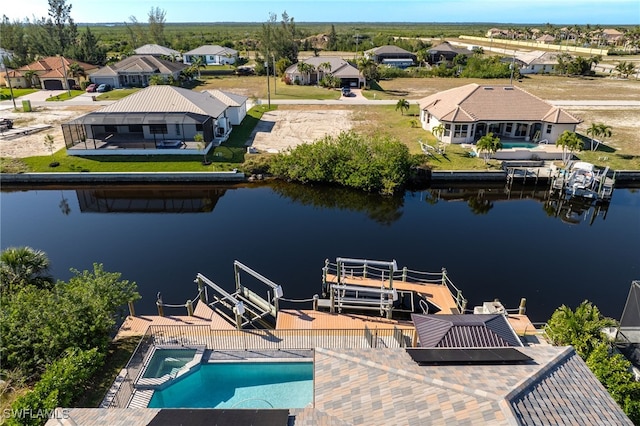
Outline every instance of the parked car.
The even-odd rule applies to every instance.
[[[0,131],[3,131],[8,130],[13,128],[13,121],[10,119],[4,119],[0,118]]]
[[[351,92],[350,88],[346,87],[343,87],[342,90],[342,96],[349,97],[355,96],[356,95],[352,92]]]
[[[97,85],[92,83],[87,86],[85,90],[87,91],[85,92],[96,92],[97,86]]]
[[[96,92],[106,92],[111,90],[111,86],[108,84],[101,84],[96,88]]]

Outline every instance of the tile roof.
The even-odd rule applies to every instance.
[[[405,351],[396,349],[352,350],[316,349],[314,368],[315,408],[325,414],[340,419],[347,424],[412,424],[419,425],[466,424],[470,425],[485,424],[499,425],[530,424],[605,424],[628,425],[632,424],[571,347],[536,346],[516,349],[534,359],[533,363],[513,365],[488,365],[418,366]]]
[[[480,85],[473,83],[437,93],[421,99],[418,102],[422,110],[426,110],[440,121],[455,122],[502,121],[541,121],[559,124],[579,124],[580,120],[567,112],[546,102],[516,86],[502,85]]]
[[[89,71],[98,68],[98,66],[58,56],[54,56],[50,57],[46,57],[21,67],[17,70],[24,72],[25,71],[36,71],[40,77],[47,76],[55,78],[64,76],[63,67],[67,70],[71,64],[77,64],[86,71]]]
[[[504,315],[494,314],[454,315],[450,314],[426,315],[412,314],[412,319],[416,327],[421,347],[444,348],[481,348],[522,346],[522,343],[509,324]]]
[[[207,93],[199,92],[177,87],[166,85],[154,85],[143,89],[128,96],[95,112],[100,113],[129,112],[143,112],[192,113],[214,117],[218,117],[227,109],[227,105]]]

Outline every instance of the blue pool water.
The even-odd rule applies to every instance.
[[[502,145],[503,149],[516,148],[534,148],[538,146],[539,145],[535,143],[525,142],[502,142]]]
[[[155,392],[148,406],[152,408],[303,408],[313,401],[313,362],[259,362],[242,362],[240,363],[218,363],[204,364],[195,372],[177,380],[166,388]]]
[[[156,378],[161,377],[166,374],[170,374],[180,369],[188,363],[193,360],[196,350],[184,349],[156,349],[142,377],[147,378]]]

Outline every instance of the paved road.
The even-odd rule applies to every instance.
[[[45,106],[49,108],[64,107],[75,105],[96,106],[108,105],[116,101],[93,101],[92,96],[96,94],[89,93],[85,93],[69,100],[58,102],[46,102],[46,98],[60,94],[66,91],[46,91],[42,90],[16,99],[16,103],[20,108],[22,100],[29,99],[32,106]],[[318,100],[308,99],[306,100],[294,99],[287,100],[283,99],[271,99],[271,103],[275,105],[395,105],[398,100],[370,100],[364,97],[358,89],[354,89],[355,97],[342,97],[336,100]],[[615,108],[615,107],[640,108],[640,101],[618,100],[553,100],[547,102],[555,106],[562,107],[571,107],[575,108],[584,107]],[[0,110],[13,108],[12,100],[0,102]],[[257,103],[265,105],[269,102],[267,99],[259,99]],[[408,101],[413,104],[417,103],[417,99]]]

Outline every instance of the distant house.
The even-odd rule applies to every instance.
[[[311,65],[313,68],[311,72],[307,74],[299,71],[297,63],[290,66],[285,70],[285,78],[287,78],[292,82],[297,82],[304,85],[311,84],[316,84],[326,75],[330,74],[340,79],[342,87],[362,87],[365,83],[365,79],[361,72],[353,65],[339,57],[322,56],[317,57],[313,56],[302,61],[306,64]]]
[[[164,79],[171,77],[176,80],[180,77],[180,72],[187,67],[183,64],[166,60],[150,55],[134,55],[114,64],[105,66],[94,73],[90,76],[90,80],[96,84],[108,84],[115,88],[130,87],[145,87],[149,85],[150,78],[154,76],[158,76]]]
[[[232,128],[228,114],[228,106],[207,92],[199,92],[167,85],[153,85],[132,94],[110,105],[61,125],[68,155],[139,155],[162,154],[189,155],[200,153],[202,149],[195,140],[195,134],[201,134],[206,144],[205,152],[227,139]]]
[[[440,92],[419,100],[420,110],[420,118],[423,128],[430,131],[442,124],[445,130],[441,137],[442,142],[455,143],[473,143],[490,132],[504,139],[530,141],[537,141],[546,139],[549,144],[554,144],[564,130],[574,131],[581,121],[569,113],[542,100],[515,86],[499,86],[479,85],[474,83]]]
[[[154,44],[146,44],[134,50],[136,55],[150,55],[160,57],[173,58],[176,60],[181,61],[182,57],[181,53],[173,49],[168,48],[160,45]]]
[[[520,74],[544,74],[553,73],[558,62],[559,52],[529,51],[531,52],[520,52],[516,53],[515,58],[516,61],[520,66],[519,70]],[[505,61],[509,60],[507,57]]]
[[[225,65],[234,64],[237,60],[239,52],[233,49],[216,45],[204,45],[183,54],[183,62],[186,64],[192,64],[195,57],[203,57],[205,65]]]
[[[615,29],[608,28],[603,30],[602,31],[602,37],[605,43],[609,45],[617,45],[621,43],[624,39],[624,33],[621,32]]]
[[[364,56],[374,61],[375,63],[400,68],[406,68],[414,65],[417,59],[415,54],[396,46],[390,45],[386,45],[364,51]]]
[[[427,60],[430,65],[438,65],[442,63],[451,64],[456,56],[461,55],[468,57],[472,56],[473,52],[469,51],[468,49],[458,48],[453,46],[448,42],[444,42],[428,50],[428,55]]]
[[[206,90],[206,92],[213,96],[228,107],[227,114],[231,125],[240,125],[247,112],[247,105],[248,97],[236,94],[231,92],[218,90]]]
[[[536,37],[536,42],[542,44],[550,44],[555,42],[555,37],[551,35],[547,34],[543,34],[543,35],[537,38]]]
[[[67,81],[70,87],[80,83],[71,75],[70,68],[72,64],[76,64],[83,69],[84,73],[89,75],[98,69],[98,66],[61,57],[47,57],[31,63],[16,70],[21,76],[25,76],[29,72],[35,73],[34,79],[44,90],[63,90],[67,88]]]

